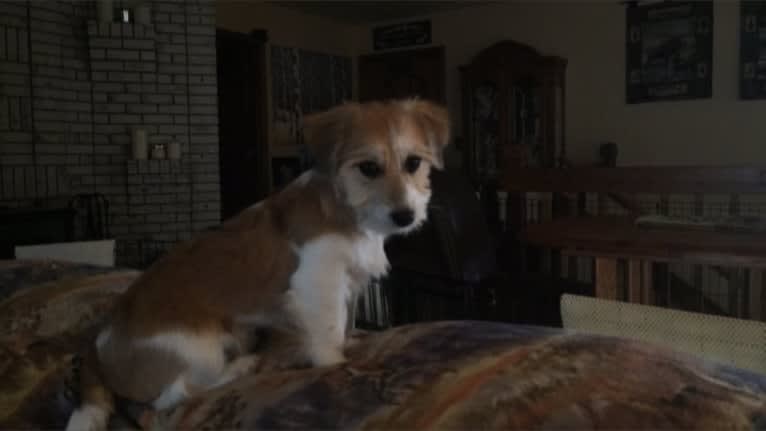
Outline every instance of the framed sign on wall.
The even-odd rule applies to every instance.
[[[644,5],[629,4],[627,8],[626,43],[626,99],[629,104],[657,101],[679,100],[712,97],[712,87],[713,58],[712,49],[713,23],[713,6],[711,1],[690,1],[688,2],[666,2]]]
[[[431,43],[431,22],[427,20],[422,20],[377,27],[373,29],[373,47],[375,51],[382,50],[400,48],[423,45],[427,45]]]
[[[766,1],[750,1],[746,0],[741,2],[740,51],[740,95],[742,99],[766,99]]]

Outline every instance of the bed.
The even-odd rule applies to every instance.
[[[356,332],[348,348],[348,363],[330,368],[264,370],[202,395],[168,411],[157,412],[123,403],[109,426],[113,428],[256,429],[534,429],[547,428],[594,429],[710,429],[719,428],[766,429],[766,376],[698,359],[638,341],[577,333],[560,329],[476,321],[441,321],[402,326],[379,332]],[[47,429],[63,427],[77,401],[76,378],[80,351],[114,301],[138,275],[138,271],[49,261],[13,261],[0,261],[0,429]]]

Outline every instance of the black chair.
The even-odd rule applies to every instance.
[[[78,215],[79,239],[88,240],[97,240],[111,237],[110,229],[109,208],[109,202],[103,194],[97,193],[91,193],[89,194],[78,194],[71,198],[69,202],[69,208],[75,211]]]
[[[491,223],[468,178],[459,172],[435,171],[432,175],[432,198],[429,208],[429,220],[420,230],[408,236],[391,238],[385,247],[392,267],[389,275],[382,281],[389,311],[389,320],[393,326],[420,321],[461,319],[490,320],[553,326],[561,326],[559,300],[561,293],[587,294],[592,286],[567,280],[526,273],[521,268],[519,254],[513,251],[521,249],[512,233],[502,232]]]
[[[493,310],[496,304],[494,298],[496,288],[502,283],[502,274],[498,271],[496,250],[498,243],[493,236],[486,221],[486,216],[469,180],[461,173],[445,171],[433,171],[431,181],[433,194],[429,207],[429,219],[421,229],[405,237],[394,237],[387,242],[386,249],[391,265],[391,271],[383,283],[389,304],[391,321],[394,325],[418,321],[452,319],[483,319],[495,317]]]

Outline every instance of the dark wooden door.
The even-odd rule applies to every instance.
[[[360,56],[359,65],[359,96],[361,101],[377,100],[415,96],[445,104],[445,60],[443,47],[428,48]]]
[[[216,42],[217,50],[220,179],[221,187],[221,215],[224,220],[264,198],[268,192],[268,150],[266,130],[267,124],[267,106],[265,52],[266,32],[254,32],[250,34],[239,33],[218,29]]]

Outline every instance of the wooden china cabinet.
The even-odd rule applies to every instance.
[[[498,224],[497,187],[504,171],[520,167],[557,167],[563,164],[566,150],[564,136],[565,116],[564,107],[566,58],[542,55],[533,48],[517,42],[506,40],[497,43],[479,52],[470,63],[461,67],[465,162],[474,185],[480,193],[492,223],[499,228],[505,227]],[[521,197],[517,196],[509,201],[505,226],[519,226],[525,218],[525,206]]]
[[[465,164],[479,196],[491,230],[495,233],[497,254],[505,269],[511,273],[536,272],[550,265],[554,259],[522,245],[517,238],[518,231],[531,219],[539,218],[542,200],[534,193],[498,194],[504,172],[522,167],[560,167],[565,165],[565,74],[567,63],[565,58],[543,55],[532,47],[516,42],[508,40],[496,43],[478,53],[469,64],[461,67]],[[555,207],[558,197],[554,196],[553,203]]]

